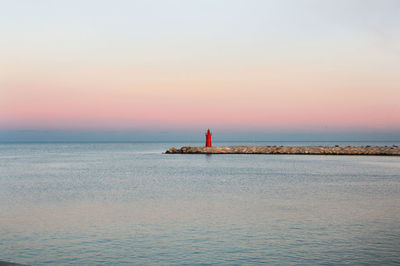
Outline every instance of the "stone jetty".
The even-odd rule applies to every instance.
[[[181,147],[180,149],[172,148],[166,151],[167,154],[290,154],[313,155],[373,155],[396,156],[400,156],[400,147],[395,145],[387,147],[388,146],[341,146],[335,145],[337,146],[226,146],[204,147]]]

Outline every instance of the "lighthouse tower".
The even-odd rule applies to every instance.
[[[212,143],[211,138],[212,135],[209,128],[206,134],[205,133],[206,137],[206,147],[212,147]]]

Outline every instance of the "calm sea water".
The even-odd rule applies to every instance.
[[[169,155],[161,153],[172,146],[199,145],[203,143],[61,143],[43,144],[0,144],[0,260],[29,264],[246,264],[400,264],[400,157],[357,156],[252,155]],[[260,145],[283,144],[287,143],[256,143]],[[310,145],[310,143],[289,143],[291,145]],[[359,143],[337,143],[342,145],[363,144]],[[379,143],[386,146],[399,143]],[[218,143],[222,145],[241,143]]]

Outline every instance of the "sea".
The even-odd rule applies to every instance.
[[[232,155],[164,154],[170,147],[203,146],[200,142],[90,142],[83,143],[0,143],[0,261],[32,265],[174,265],[253,265],[258,264],[281,265],[400,265],[400,157],[386,156],[267,155]],[[331,145],[350,146],[376,145],[383,146],[400,145],[395,142],[221,142],[214,145]]]

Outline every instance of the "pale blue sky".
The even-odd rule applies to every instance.
[[[275,47],[290,42],[297,42],[300,47],[312,41],[317,43],[313,48],[318,49],[318,42],[321,47],[342,50],[346,48],[351,49],[382,50],[386,53],[399,53],[400,41],[400,2],[395,0],[364,1],[356,0],[344,0],[324,1],[316,0],[250,1],[97,1],[42,1],[1,1],[0,22],[2,56],[7,56],[6,51],[13,51],[13,46],[22,46],[29,53],[29,47],[40,53],[39,45],[44,45],[43,49],[51,48],[52,38],[81,45],[85,47],[103,48],[105,55],[109,53],[118,53],[118,49],[131,45],[141,48],[149,46],[160,55],[164,54],[163,45],[168,47],[172,53],[185,49],[202,54],[217,53],[219,49],[232,49],[229,44],[233,43],[243,49],[248,53],[257,52],[265,53],[265,46]],[[69,49],[74,45],[66,43]]]

